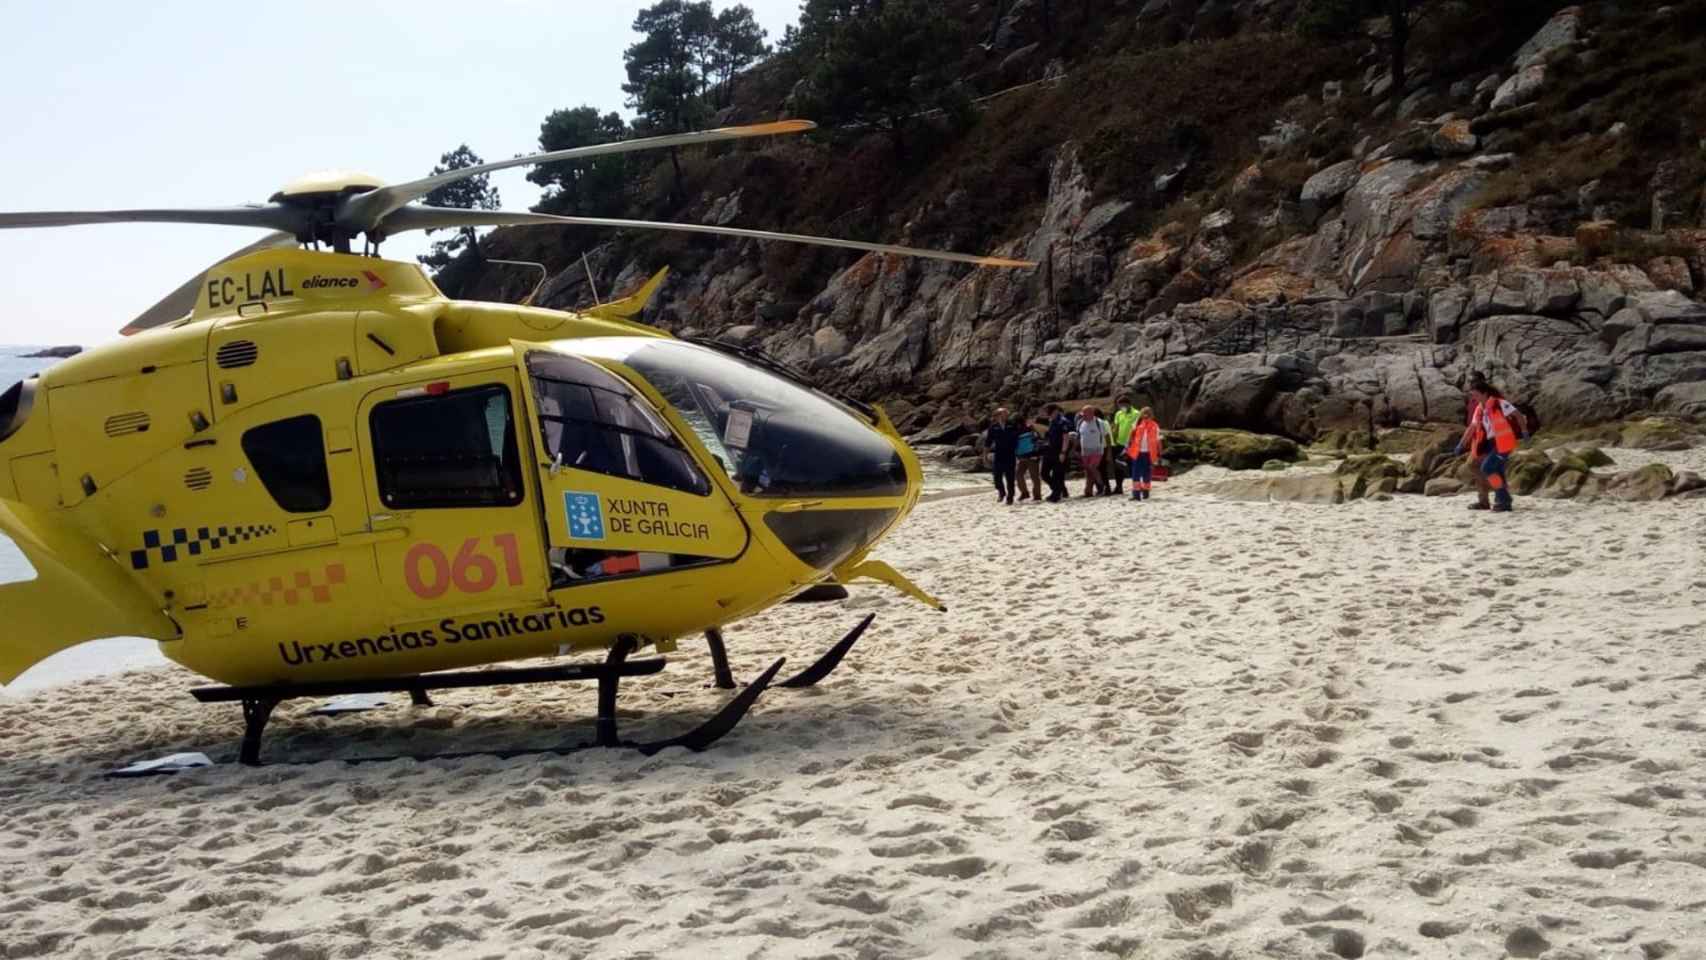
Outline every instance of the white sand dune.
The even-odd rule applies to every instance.
[[[1509,517],[1467,513],[1462,499],[1319,506],[1234,504],[1189,494],[1186,479],[1145,505],[1110,499],[1000,508],[981,495],[925,505],[882,555],[947,599],[946,616],[865,587],[843,604],[784,607],[728,633],[738,672],[750,678],[777,655],[803,665],[868,610],[882,614],[845,666],[816,691],[768,693],[742,727],[706,755],[616,753],[213,769],[143,782],[100,779],[112,764],[189,748],[229,756],[239,730],[237,708],[195,705],[175,669],[92,681],[0,704],[0,957],[1013,957],[1706,957],[1706,566],[1706,502],[1580,504],[1523,500]],[[266,748],[271,760],[512,747],[589,737],[592,688],[445,692],[435,708],[395,707],[338,721],[306,717],[307,703],[281,707]],[[627,686],[628,732],[655,736],[694,721],[720,703],[701,647],[690,645],[668,672]]]

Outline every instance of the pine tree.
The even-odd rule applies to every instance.
[[[730,102],[733,76],[772,52],[771,47],[765,42],[767,33],[757,22],[751,9],[742,3],[718,12],[712,28],[713,39],[711,67],[717,103],[724,107]]]
[[[541,200],[533,209],[538,212],[594,216],[611,216],[625,211],[630,159],[625,154],[543,164],[526,174],[529,181],[546,188]],[[629,126],[616,112],[601,113],[593,107],[584,105],[573,109],[553,111],[541,124],[539,147],[546,152],[624,140],[630,135]]]
[[[429,205],[467,209],[498,210],[501,205],[497,189],[489,185],[489,175],[482,174],[453,182],[432,191],[423,200]],[[478,253],[475,227],[455,228],[451,238],[434,242],[430,253],[416,259],[436,271],[445,268],[465,246]],[[483,164],[483,160],[463,143],[452,151],[442,155],[439,164],[428,174],[434,176]],[[429,235],[438,231],[428,230]]]
[[[802,107],[833,123],[877,126],[889,135],[898,154],[905,156],[907,129],[922,113],[941,108],[957,115],[966,109],[964,93],[954,81],[951,52],[965,47],[962,25],[949,18],[933,0],[804,0],[799,30],[789,35],[790,53],[809,66],[809,92]]]
[[[662,0],[638,12],[632,28],[643,37],[623,52],[628,82],[623,85],[628,105],[637,114],[637,125],[649,136],[686,132],[697,125],[703,112],[703,76],[700,65],[709,58],[710,34],[714,21],[709,0]],[[679,195],[681,175],[678,153],[672,149],[670,155],[675,177],[674,189]]]

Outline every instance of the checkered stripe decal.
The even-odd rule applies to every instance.
[[[291,573],[212,593],[209,597],[210,605],[216,608],[267,606],[295,606],[306,601],[322,605],[332,602],[331,587],[344,584],[347,578],[346,568],[340,562],[324,565],[320,571],[298,570]]]
[[[195,557],[227,547],[277,533],[277,528],[271,525],[242,525],[226,527],[177,528],[169,530],[148,530],[143,533],[144,548],[131,551],[131,561],[134,570],[148,569],[152,562],[173,563],[187,557]]]

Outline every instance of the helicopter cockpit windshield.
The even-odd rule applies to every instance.
[[[907,483],[905,464],[892,444],[842,404],[759,367],[711,349],[678,341],[648,338],[600,338],[577,342],[576,351],[623,362],[645,378],[690,425],[700,441],[741,489],[749,496],[885,497],[905,494]]]

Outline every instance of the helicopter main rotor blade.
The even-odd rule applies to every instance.
[[[339,225],[353,231],[369,230],[377,226],[391,213],[443,186],[466,178],[506,168],[673,147],[698,145],[737,139],[805,132],[816,127],[814,122],[803,120],[780,121],[613,142],[542,153],[482,164],[349,196],[340,201],[334,218]]]
[[[105,211],[57,211],[0,213],[0,229],[51,227],[119,223],[176,223],[270,228],[294,234],[309,226],[306,212],[276,204],[265,205],[207,208],[117,210]]]
[[[693,233],[824,246],[1005,268],[1032,268],[1036,262],[1006,258],[759,230],[697,224],[564,216],[521,212],[487,211],[408,205],[391,213],[381,225],[386,235],[406,231],[471,226],[571,225]]]
[[[192,312],[195,302],[201,291],[201,285],[207,271],[202,271],[168,294],[121,329],[120,334],[127,336],[177,320]],[[297,242],[294,233],[274,232],[259,241],[248,245],[219,260],[208,269],[249,254],[267,249],[294,246]]]

